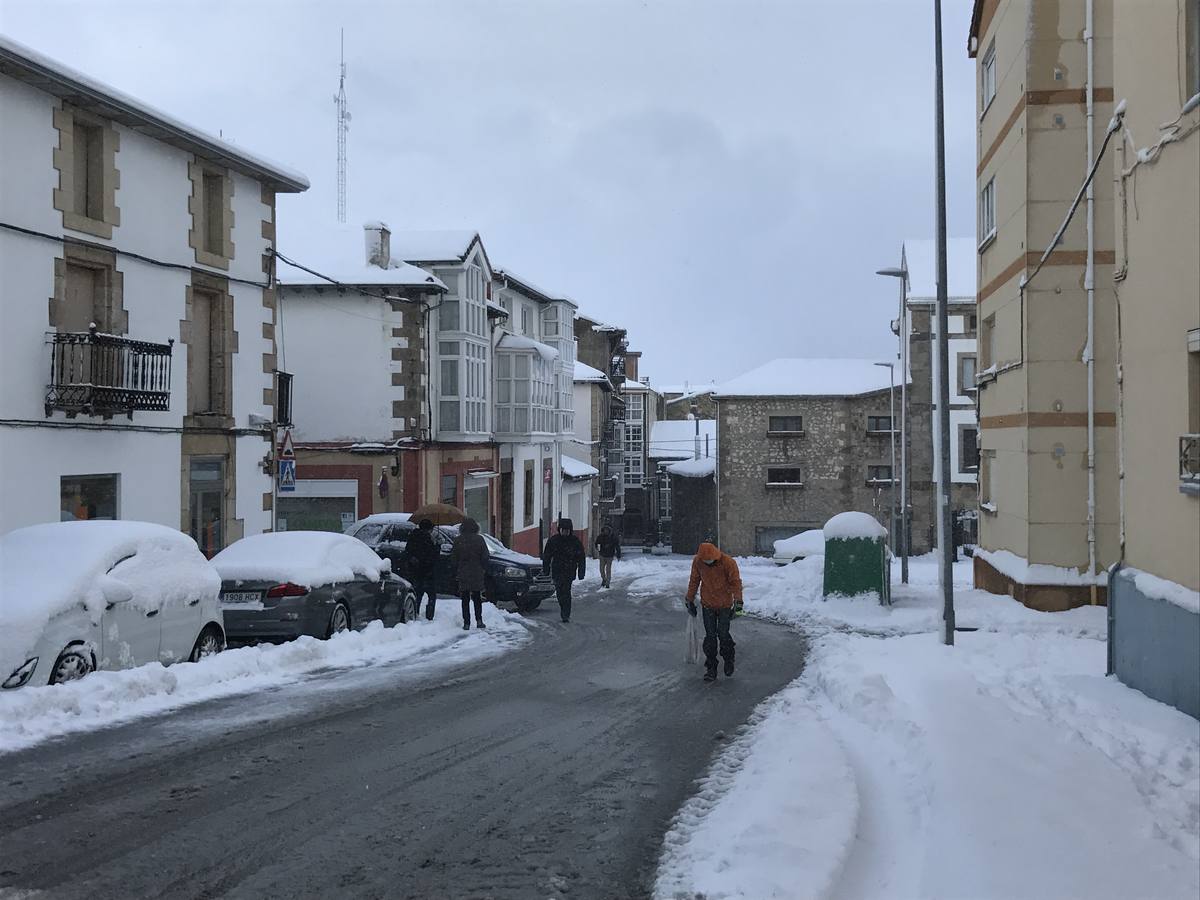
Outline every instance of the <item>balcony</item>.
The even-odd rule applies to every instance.
[[[63,411],[72,418],[80,413],[109,417],[122,413],[131,418],[134,411],[168,411],[170,406],[171,365],[174,340],[162,345],[97,332],[94,328],[87,332],[68,332],[48,333],[47,339],[51,352],[51,372],[45,400],[45,413],[47,417],[55,410]]]
[[[1180,491],[1187,494],[1200,495],[1200,434],[1186,434],[1179,437],[1179,469]]]

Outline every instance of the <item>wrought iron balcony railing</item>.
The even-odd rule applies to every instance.
[[[53,410],[65,411],[70,418],[80,413],[107,416],[118,414],[132,415],[134,411],[169,411],[173,340],[160,345],[97,332],[94,327],[87,332],[59,332],[46,335],[51,351],[51,367],[45,402],[45,412],[48,417]]]
[[[1182,489],[1190,493],[1200,493],[1200,434],[1186,434],[1179,437],[1179,477]]]

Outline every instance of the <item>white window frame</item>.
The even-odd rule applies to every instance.
[[[986,112],[996,97],[996,49],[995,40],[993,39],[983,57],[980,64],[981,90],[981,108],[980,119]]]
[[[995,187],[995,177],[993,176],[984,187],[980,195],[980,204],[979,208],[981,237],[979,247],[980,251],[993,241],[997,233],[996,218]]]

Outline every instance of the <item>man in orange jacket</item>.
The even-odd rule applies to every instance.
[[[703,647],[705,655],[705,682],[715,681],[717,676],[717,646],[724,661],[724,674],[728,677],[734,674],[735,644],[730,634],[730,624],[735,612],[740,612],[743,605],[743,588],[738,566],[733,558],[722,552],[712,543],[702,543],[693,559],[690,579],[685,600],[688,612],[694,618],[697,614],[695,598],[699,587],[705,633]]]

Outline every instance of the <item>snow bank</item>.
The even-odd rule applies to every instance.
[[[223,581],[267,581],[290,582],[311,588],[333,583],[351,581],[360,575],[376,582],[390,568],[389,564],[355,538],[335,533],[294,531],[259,534],[238,540],[213,558],[212,564]]]
[[[1010,551],[1002,550],[990,551],[978,548],[974,554],[983,559],[999,572],[1022,584],[1045,584],[1078,586],[1101,585],[1107,584],[1107,572],[1101,572],[1092,577],[1073,568],[1061,567],[1047,564],[1031,563]]]
[[[456,660],[488,656],[516,648],[529,637],[519,617],[485,604],[486,630],[463,631],[456,614],[389,628],[376,620],[361,631],[340,632],[326,641],[305,637],[280,645],[264,645],[228,650],[196,663],[183,663],[167,667],[154,663],[128,670],[96,672],[76,682],[0,693],[0,753],[18,750],[62,734],[94,730],[207,700],[286,685],[331,668],[355,668],[394,663],[452,645],[465,651]]]
[[[1179,584],[1132,567],[1126,567],[1125,571],[1133,574],[1136,587],[1144,596],[1156,598],[1180,607],[1190,612],[1200,614],[1200,592],[1191,590]]]
[[[698,793],[678,812],[665,839],[654,891],[655,898],[698,897],[715,898],[817,897],[826,894],[836,881],[854,837],[858,813],[858,799],[854,776],[845,755],[810,701],[810,689],[796,682],[760,705],[734,742],[718,749],[718,759],[698,787]]]
[[[692,478],[700,478],[713,476],[716,470],[716,459],[712,457],[697,459],[691,459],[671,464],[666,467],[671,474]]]
[[[825,547],[825,537],[822,529],[813,529],[787,538],[773,541],[774,552],[776,557],[804,557],[823,554]]]
[[[148,612],[168,604],[215,597],[220,587],[219,578],[188,535],[162,525],[125,521],[74,521],[38,525],[12,531],[0,538],[0,669],[18,656],[21,663],[51,619],[80,604],[97,623],[108,601],[129,598],[129,603]]]
[[[823,531],[825,540],[852,539],[864,539],[886,538],[888,530],[869,514],[853,511],[847,511],[834,516],[826,522]]]

